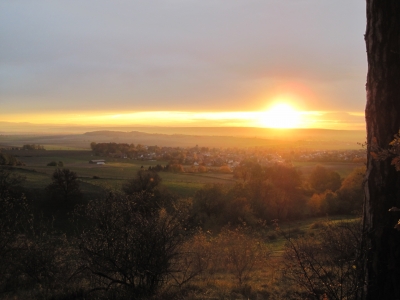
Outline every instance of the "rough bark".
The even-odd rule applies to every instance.
[[[368,61],[366,119],[367,127],[367,144],[370,146],[374,144],[383,149],[387,148],[395,133],[399,132],[400,126],[400,0],[367,0],[367,27],[365,37]],[[400,172],[396,172],[389,158],[382,161],[376,160],[368,150],[366,183],[365,184],[364,218],[365,244],[368,250],[366,264],[365,290],[364,299],[400,299],[400,233],[393,228],[400,216],[388,211],[393,206],[400,207]]]

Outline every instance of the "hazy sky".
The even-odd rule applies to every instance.
[[[189,118],[194,113],[205,115],[209,113],[246,112],[265,110],[269,104],[283,97],[300,110],[329,113],[333,122],[362,123],[365,103],[366,57],[363,36],[365,29],[365,0],[149,0],[145,1],[65,0],[1,0],[0,5],[0,121],[55,122],[51,115],[62,123],[80,122],[81,118],[100,118],[105,115],[114,116],[125,115],[124,122],[140,123],[135,115],[157,111],[154,116],[162,116],[164,111],[174,112],[174,118],[181,113]]]

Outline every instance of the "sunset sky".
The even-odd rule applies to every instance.
[[[365,0],[154,0],[140,1],[70,0],[66,1],[22,0],[2,0],[0,4],[0,121],[45,124],[177,126],[271,126],[271,122],[292,121],[290,127],[314,127],[336,129],[364,129],[365,86],[367,67],[363,36],[365,31]],[[287,109],[279,112],[275,106],[280,103],[287,104]]]

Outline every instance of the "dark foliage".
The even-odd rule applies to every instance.
[[[37,144],[25,144],[24,146],[23,144],[22,150],[45,150],[44,146]]]
[[[1,168],[0,169],[0,196],[4,196],[12,194],[15,194],[17,189],[20,185],[20,184],[24,182],[26,178],[17,174],[13,173],[12,170]]]
[[[57,161],[52,161],[48,163],[47,166],[50,166],[63,167],[64,165],[62,161],[55,162]]]
[[[61,169],[57,168],[51,176],[52,182],[47,188],[52,194],[55,197],[60,197],[66,201],[75,198],[79,198],[81,195],[80,186],[77,175],[76,173],[65,168]]]
[[[178,208],[169,214],[165,209],[154,210],[152,214],[143,214],[142,210],[138,208],[139,203],[143,203],[143,193],[137,193],[131,196],[111,195],[104,200],[91,201],[83,213],[91,225],[82,232],[80,239],[80,246],[82,262],[80,273],[89,272],[92,276],[91,284],[94,290],[102,290],[108,293],[116,293],[122,298],[138,298],[154,294],[162,285],[170,273],[174,271],[172,262],[179,254],[179,247],[183,240],[184,234],[183,226],[185,215],[184,210]]]
[[[14,156],[10,154],[4,153],[0,153],[0,165],[16,166],[20,166],[25,165],[20,161]]]
[[[331,171],[320,165],[317,165],[313,170],[310,175],[309,180],[310,186],[314,189],[319,193],[324,192],[327,190],[330,190],[334,192],[339,189],[341,185],[341,181],[340,176],[337,172],[333,171]]]
[[[317,300],[322,299],[361,299],[364,273],[363,262],[365,255],[361,242],[362,236],[362,229],[361,222],[344,222],[327,222],[319,228],[319,233],[312,236],[302,236],[297,238],[293,238],[285,232],[281,232],[287,241],[284,257],[286,277],[292,281],[297,287],[297,292],[302,299],[313,299]]]

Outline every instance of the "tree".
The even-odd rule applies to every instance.
[[[0,169],[0,196],[4,196],[14,191],[20,184],[24,182],[26,178],[17,174],[13,173],[9,170],[4,169]]]
[[[226,193],[222,185],[218,184],[211,185],[207,185],[197,191],[196,192],[193,199],[193,213],[198,222],[206,229],[214,229],[215,225],[220,225],[224,222],[221,217],[223,211],[225,211],[226,203],[225,199]]]
[[[0,153],[0,165],[18,166],[20,166],[25,165],[20,161],[14,156],[10,154],[2,153]]]
[[[72,197],[79,197],[81,194],[78,178],[76,173],[65,168],[61,169],[57,168],[52,175],[51,180],[52,178],[52,183],[46,188],[55,196],[61,195],[64,200],[68,200]]]
[[[150,215],[155,213],[162,207],[170,209],[177,198],[165,187],[160,184],[162,180],[156,171],[140,169],[134,179],[132,179],[127,181],[122,187],[123,192],[128,196],[131,196],[132,200],[136,203],[136,209],[142,212]],[[140,197],[136,196],[140,195]]]
[[[298,299],[344,299],[353,300],[360,299],[362,292],[362,282],[360,278],[363,274],[362,262],[359,259],[361,252],[361,223],[358,219],[357,221],[327,222],[319,223],[320,229],[313,235],[304,236],[297,238],[290,238],[286,232],[280,231],[286,240],[285,251],[283,255],[283,261],[285,272],[285,276],[297,286]]]
[[[365,175],[365,167],[360,167],[355,169],[344,179],[340,188],[337,192],[340,203],[341,209],[341,213],[350,213],[354,211],[361,212],[363,199],[364,199],[363,182]]]
[[[263,173],[261,165],[256,162],[255,160],[248,159],[241,161],[240,165],[235,168],[233,174],[234,178],[241,179],[245,182],[251,179],[254,179],[261,178]]]
[[[136,177],[128,181],[124,184],[122,188],[125,193],[129,195],[130,194],[141,192],[147,192],[152,193],[157,187],[161,182],[161,178],[158,174],[157,172],[150,170],[139,170],[137,173]]]
[[[400,127],[400,1],[392,0],[383,1],[377,0],[367,0],[367,25],[365,37],[368,63],[368,69],[366,89],[367,93],[366,114],[368,151],[364,206],[364,223],[365,237],[364,242],[369,250],[366,261],[365,294],[365,299],[400,299],[400,256],[399,252],[400,232],[393,228],[399,216],[387,211],[392,207],[400,207],[400,175],[391,164],[389,157],[383,161],[375,159],[371,152],[371,147],[387,148]]]
[[[165,282],[167,277],[176,271],[174,263],[180,254],[180,247],[183,242],[185,234],[185,220],[187,213],[186,207],[178,207],[170,213],[161,208],[151,215],[145,214],[136,208],[136,204],[144,201],[132,199],[143,197],[143,193],[137,193],[131,196],[110,195],[105,199],[90,201],[81,216],[90,222],[86,225],[80,237],[80,254],[82,259],[81,272],[88,272],[92,274],[92,283],[93,291],[102,290],[121,295],[119,299],[138,299],[154,294]],[[109,298],[115,298],[108,294]]]
[[[317,192],[321,193],[326,191],[327,190],[335,191],[340,188],[341,184],[341,180],[340,176],[337,172],[328,170],[328,169],[320,165],[317,165],[312,171],[309,177],[309,182],[313,189],[314,188]]]

